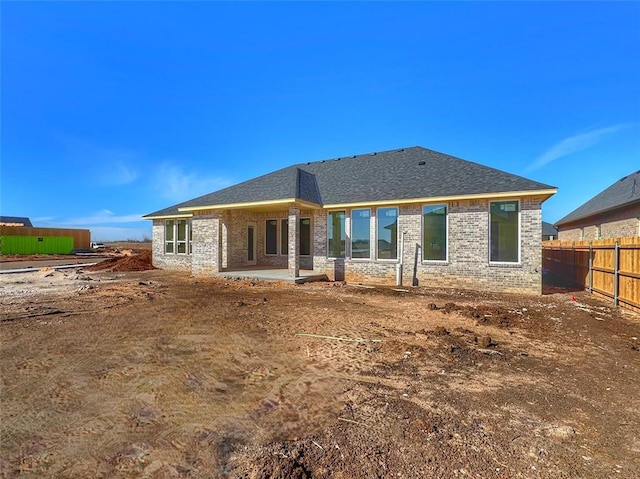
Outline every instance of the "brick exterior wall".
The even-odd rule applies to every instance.
[[[489,264],[489,200],[458,201],[448,202],[448,261],[424,262],[421,257],[422,233],[422,203],[399,206],[398,237],[404,232],[403,265],[403,285],[412,285],[416,247],[419,255],[415,274],[420,285],[540,294],[542,289],[541,264],[542,260],[540,231],[542,227],[541,208],[541,198],[523,198],[520,202],[520,252],[521,260],[519,264]],[[376,215],[373,207],[371,218],[372,260],[326,258],[327,218],[325,211],[318,211],[314,217],[315,233],[314,245],[316,253],[314,257],[314,271],[323,273],[333,280],[343,279],[349,282],[396,284],[396,266],[400,261],[376,260]],[[347,237],[347,257],[349,252]]]
[[[404,247],[397,250],[402,251],[403,269],[402,281],[404,285],[413,285],[415,251],[419,254],[416,268],[417,284],[433,287],[444,287],[541,294],[541,232],[542,227],[541,208],[542,198],[520,198],[520,262],[516,264],[489,264],[489,200],[448,201],[448,257],[446,261],[426,262],[421,259],[422,233],[422,204],[401,205],[398,209],[398,240],[404,235]],[[289,267],[288,255],[265,255],[265,223],[267,219],[278,219],[278,254],[280,247],[280,219],[297,217],[295,208],[288,211],[269,213],[258,213],[241,210],[199,213],[193,217],[193,252],[192,256],[163,254],[164,242],[163,221],[154,220],[153,231],[154,265],[161,268],[192,270],[194,274],[206,274],[226,269],[231,270],[247,266],[246,228],[248,223],[255,223],[256,267],[265,266]],[[299,216],[312,218],[312,256],[300,258],[299,268],[325,274],[332,280],[343,280],[356,283],[395,284],[398,260],[376,260],[377,239],[376,208],[371,208],[370,235],[372,260],[350,259],[350,237],[346,239],[346,259],[327,258],[327,210],[300,211]],[[289,252],[296,246],[291,240],[297,233],[289,227]],[[350,210],[346,209],[345,230],[350,231]]]
[[[564,241],[592,240],[599,239],[623,237],[631,237],[640,236],[640,203],[639,203],[605,213],[589,217],[582,220],[559,227],[558,239]],[[597,227],[600,224],[600,238],[598,238]]]
[[[165,254],[165,220],[153,220],[152,231],[152,263],[156,268],[172,270],[192,271],[192,259],[191,255],[181,254]]]
[[[192,218],[193,238],[192,267],[192,273],[195,275],[202,275],[216,273],[221,270],[222,255],[221,252],[221,220],[220,215],[208,212],[196,212]]]

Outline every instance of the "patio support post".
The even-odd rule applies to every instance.
[[[288,223],[288,272],[290,277],[298,277],[300,272],[299,240],[300,216],[300,209],[294,205],[289,208]]]

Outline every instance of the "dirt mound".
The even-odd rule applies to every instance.
[[[122,257],[110,258],[85,269],[89,271],[114,271],[118,272],[135,271],[143,271],[156,269],[152,264],[152,256],[150,251],[145,251],[141,253],[132,255],[127,255]]]

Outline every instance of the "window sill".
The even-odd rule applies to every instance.
[[[521,268],[522,264],[519,262],[489,262],[489,267],[506,268]]]
[[[423,260],[422,259],[421,264],[427,266],[448,266],[450,263],[446,260]]]

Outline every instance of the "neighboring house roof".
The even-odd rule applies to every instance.
[[[0,216],[0,224],[5,225],[21,225],[27,227],[31,227],[33,226],[29,218],[27,217]]]
[[[640,170],[617,181],[606,189],[555,223],[556,227],[615,209],[640,201]]]
[[[550,223],[543,221],[542,224],[542,235],[545,236],[554,236],[554,237],[558,235],[558,232],[554,226]]]
[[[285,200],[295,200],[325,206],[431,198],[443,198],[459,196],[514,192],[531,192],[544,190],[549,196],[555,192],[556,188],[492,168],[420,147],[413,147],[387,151],[297,164],[144,216],[148,218],[167,216],[184,213],[191,209],[205,208],[210,206],[223,207],[227,205]]]

